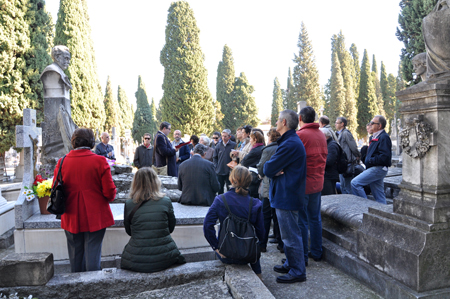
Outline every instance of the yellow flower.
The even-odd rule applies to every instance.
[[[46,196],[50,196],[51,193],[52,181],[51,179],[47,180],[46,180],[38,184],[37,189],[36,189],[38,197],[41,198]]]

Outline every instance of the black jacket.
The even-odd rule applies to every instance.
[[[134,158],[133,162],[134,166],[138,168],[139,169],[143,167],[151,167],[153,163],[152,162],[153,152],[153,148],[151,145],[148,149],[146,146],[142,145],[137,148],[136,149]]]
[[[391,140],[388,134],[384,131],[376,138],[372,138],[368,149],[366,158],[364,163],[367,169],[374,166],[383,166],[390,167],[392,162],[392,145]]]
[[[214,200],[216,194],[219,190],[220,186],[215,173],[213,163],[204,159],[198,155],[193,155],[192,158],[185,161],[179,166],[178,181],[178,189],[182,191],[182,193],[179,202],[183,204],[194,205],[210,206]]]
[[[154,151],[155,158],[153,162],[156,167],[162,167],[167,165],[167,172],[169,176],[177,176],[176,159],[176,150],[172,146],[170,141],[162,132],[158,131],[155,138],[155,142]]]
[[[328,138],[327,141],[327,145],[328,153],[326,163],[325,173],[324,178],[328,180],[334,180],[338,181],[339,179],[339,175],[337,167],[338,157],[339,159],[339,146],[332,138]]]
[[[256,168],[257,168],[257,164],[260,162],[264,145],[260,145],[250,150],[250,152],[245,156],[241,162],[241,165],[247,168],[251,167]],[[258,177],[258,174],[252,172],[252,179],[253,177],[251,184],[249,188],[250,194],[252,197],[257,198],[259,197],[258,191],[261,181]]]
[[[216,174],[221,175],[227,175],[230,173],[230,169],[227,165],[231,160],[230,154],[231,150],[235,147],[236,143],[230,140],[229,140],[226,146],[226,148],[223,144],[223,142],[220,142],[216,145],[213,160],[214,165]]]
[[[98,144],[95,149],[95,154],[102,156],[103,156],[109,159],[116,160],[115,155],[114,153],[110,158],[107,154],[114,151],[114,149],[112,145],[108,144],[105,146],[102,142]]]

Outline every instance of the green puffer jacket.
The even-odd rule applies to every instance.
[[[130,200],[126,201],[124,211],[124,223],[127,234],[131,236],[130,240],[124,249],[121,260],[121,268],[138,272],[143,272],[147,273],[160,271],[168,268],[174,264],[181,264],[185,263],[185,259],[180,253],[174,241],[170,235],[173,231],[175,227],[176,221],[171,200],[166,196],[157,201],[151,200],[143,203],[135,213],[130,224],[129,216],[136,204]]]

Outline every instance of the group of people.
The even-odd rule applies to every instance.
[[[129,200],[125,203],[124,222],[126,231],[131,237],[122,254],[122,268],[142,272],[160,271],[172,265],[185,262],[170,234],[175,228],[175,217],[170,199],[160,192],[161,184],[157,174],[165,174],[178,177],[178,188],[183,191],[179,202],[185,204],[210,206],[204,221],[204,234],[219,259],[225,263],[243,263],[221,254],[215,227],[217,220],[222,223],[228,214],[224,201],[225,197],[231,212],[239,217],[246,218],[249,214],[262,252],[266,251],[271,222],[274,221],[273,232],[278,248],[287,257],[272,269],[284,275],[277,276],[277,282],[288,283],[305,281],[308,258],[318,261],[322,260],[322,226],[320,213],[321,195],[336,193],[336,182],[340,181],[342,192],[366,197],[363,187],[369,184],[377,201],[381,201],[385,192],[380,192],[380,186],[390,164],[390,140],[384,129],[387,121],[381,116],[375,116],[370,124],[371,139],[365,159],[366,171],[351,180],[335,171],[340,146],[350,160],[358,161],[360,154],[343,117],[336,119],[336,133],[331,129],[328,118],[321,116],[319,123],[315,123],[316,113],[312,107],[304,107],[299,114],[291,110],[285,110],[280,113],[276,128],[269,129],[267,145],[262,130],[247,125],[237,129],[235,139],[227,128],[220,134],[215,132],[211,141],[205,136],[192,135],[189,142],[183,142],[180,131],[175,131],[173,142],[168,137],[172,126],[163,121],[152,145],[150,134],[144,134],[144,143],[136,151],[134,165],[139,168],[133,179]],[[96,270],[100,269],[101,245],[106,227],[115,224],[108,203],[113,200],[116,192],[108,164],[105,159],[91,152],[95,144],[92,129],[77,129],[72,136],[73,150],[66,157],[62,166],[59,161],[55,170],[55,177],[61,166],[64,184],[67,188],[67,210],[61,219],[61,226],[66,232],[70,261],[73,272]],[[108,147],[102,142],[94,152],[108,155]],[[262,273],[259,259],[250,265],[258,276]],[[108,134],[102,134],[102,140],[108,141]],[[85,184],[92,184],[93,188],[85,188]]]

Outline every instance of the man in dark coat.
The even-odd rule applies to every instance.
[[[173,148],[171,143],[167,136],[171,130],[171,124],[167,122],[161,122],[160,129],[157,133],[155,138],[154,155],[154,166],[159,167],[163,167],[167,165],[167,175],[177,177],[176,158],[176,153],[178,149]]]
[[[112,145],[108,144],[110,139],[109,135],[106,131],[101,134],[101,138],[102,142],[97,145],[95,149],[95,154],[106,157],[108,159],[116,160],[114,152],[114,149]]]
[[[274,266],[274,271],[285,274],[276,278],[277,282],[284,283],[302,282],[306,280],[306,273],[302,234],[298,223],[299,215],[299,211],[306,207],[305,199],[306,181],[306,154],[304,146],[301,140],[297,135],[295,131],[299,122],[298,116],[293,110],[285,110],[280,113],[277,123],[277,131],[281,134],[281,138],[277,141],[278,147],[275,153],[270,160],[265,163],[263,169],[264,175],[271,179],[270,186],[269,196],[271,207],[275,208],[279,224],[282,239],[286,256],[286,260],[284,264]]]
[[[145,133],[143,137],[144,137],[144,143],[136,149],[133,163],[135,167],[139,169],[143,167],[150,167],[154,164],[152,163],[153,151],[153,147],[151,144],[151,134],[149,133]]]
[[[236,143],[230,140],[231,131],[229,129],[225,129],[222,133],[222,140],[216,144],[213,160],[214,165],[216,174],[220,185],[220,190],[219,188],[218,194],[224,194],[224,186],[226,185],[228,191],[231,184],[228,177],[229,177],[230,169],[227,165],[231,160],[230,154],[231,150],[235,148]]]
[[[179,166],[178,185],[178,189],[182,191],[182,192],[179,202],[183,204],[192,205],[210,206],[214,200],[217,191],[219,191],[219,183],[216,176],[213,163],[204,159],[207,149],[206,145],[198,144],[194,148],[192,158],[185,161]]]
[[[370,184],[371,191],[376,201],[382,203],[386,204],[386,199],[384,189],[384,179],[388,171],[388,167],[391,167],[392,154],[391,147],[392,149],[391,139],[384,129],[386,125],[386,120],[382,115],[377,115],[371,120],[372,132],[373,134],[369,146],[365,160],[366,170],[354,178],[351,182],[352,190],[353,194],[365,198],[367,198],[366,194],[364,190],[364,186]]]

